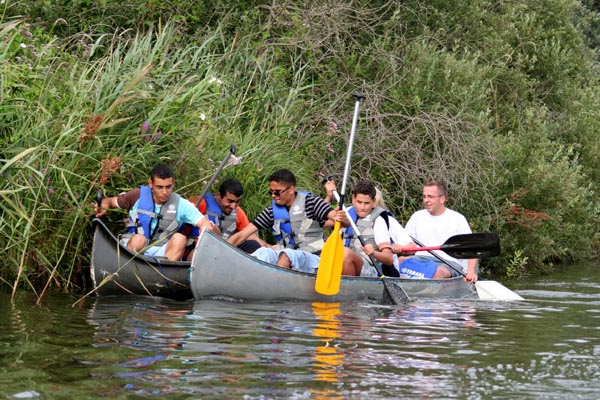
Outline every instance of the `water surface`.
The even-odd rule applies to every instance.
[[[8,293],[0,294],[0,394],[6,398],[58,399],[115,398],[165,398],[328,399],[454,398],[467,399],[597,399],[600,394],[600,267],[592,263],[564,268],[551,276],[507,284],[527,300],[523,302],[455,301],[416,301],[406,306],[388,306],[372,303],[333,304],[284,302],[268,303],[236,303],[219,301],[179,302],[143,297],[101,297],[73,306],[78,297],[56,294],[47,297],[39,307],[32,296],[22,292],[12,305]]]

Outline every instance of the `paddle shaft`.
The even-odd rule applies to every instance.
[[[437,259],[442,262],[455,271],[464,277],[467,275],[463,272],[465,271],[460,270],[454,266],[442,257],[438,255],[438,254],[431,250],[425,250],[427,251]],[[424,249],[425,249],[425,247],[422,243],[412,236],[410,236],[414,243],[420,246]]]
[[[356,99],[350,136],[346,156],[343,179],[342,182],[341,194],[339,200],[339,207],[343,208],[344,201],[344,197],[346,192],[346,186],[350,168],[351,163],[351,159],[355,134],[357,129],[360,105],[360,101],[365,97],[364,94],[356,92],[351,95]]]
[[[325,243],[321,252],[319,264],[315,284],[315,290],[322,294],[333,295],[338,293],[341,285],[341,279],[343,267],[343,258],[344,248],[343,243],[339,234],[340,222],[336,220],[333,232]],[[351,130],[346,157],[342,187],[342,194],[339,203],[339,208],[343,209],[344,193],[349,173],[353,144],[358,121],[360,106],[360,102],[364,95],[360,93],[352,93],[353,97],[356,99]]]
[[[236,150],[236,144],[231,144],[230,150],[222,161],[218,168],[213,175],[210,180],[201,193],[196,202],[195,206],[197,208],[201,201],[211,188],[213,184],[228,161],[231,156],[235,154]]]
[[[414,253],[420,251],[427,251],[433,255],[432,251],[438,250],[443,251],[447,254],[453,257],[458,258],[477,258],[483,253],[478,249],[470,249],[464,250],[457,246],[457,248],[446,248],[442,245],[443,246],[433,246],[413,248],[403,248],[401,252],[404,253]],[[486,249],[482,247],[483,250],[487,250]]]

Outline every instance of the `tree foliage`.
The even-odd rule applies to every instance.
[[[394,213],[404,222],[420,205],[421,184],[432,179],[444,179],[450,186],[450,206],[468,216],[475,231],[494,230],[502,235],[503,256],[483,262],[484,270],[516,276],[549,270],[555,262],[592,256],[598,246],[599,136],[598,7],[592,2],[565,0],[447,2],[443,1],[232,1],[116,1],[8,0],[0,4],[0,145],[3,205],[0,215],[6,256],[1,281],[12,286],[40,287],[39,282],[70,289],[76,284],[72,278],[87,261],[91,232],[75,228],[89,223],[90,202],[99,187],[110,195],[142,183],[153,162],[168,160],[178,172],[178,192],[189,197],[199,192],[232,142],[237,145],[240,165],[227,168],[222,177],[237,176],[247,188],[243,206],[252,218],[268,200],[265,178],[276,168],[287,167],[298,173],[300,186],[319,193],[321,177],[332,174],[341,180],[353,108],[352,91],[365,92],[354,150],[350,183],[369,177],[382,188]],[[123,215],[113,215],[115,225]]]

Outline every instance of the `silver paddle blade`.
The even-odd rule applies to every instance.
[[[479,298],[483,300],[502,300],[506,301],[525,300],[525,299],[518,295],[518,294],[507,288],[498,282],[494,281],[487,281],[477,281],[475,284]]]
[[[400,284],[391,280],[383,278],[384,284],[384,289],[383,300],[384,304],[393,304],[398,305],[405,304],[411,302],[411,300]]]

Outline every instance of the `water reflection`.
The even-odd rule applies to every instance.
[[[186,308],[184,303],[145,297],[120,297],[104,296],[98,298],[89,311],[87,322],[96,327],[93,346],[114,350],[108,353],[104,352],[106,359],[80,361],[95,367],[90,376],[100,379],[110,378],[115,384],[105,388],[98,394],[102,396],[113,396],[123,392],[141,395],[149,394],[153,395],[174,393],[179,390],[173,384],[187,372],[176,368],[172,368],[174,353],[183,347],[185,340],[189,333],[180,322],[191,312],[191,304]]]
[[[60,295],[47,297],[42,307],[25,295],[12,304],[0,298],[0,351],[0,385],[7,396],[37,393],[40,398],[142,398],[162,396],[169,398],[361,398],[378,399],[401,398],[498,398],[596,399],[600,389],[600,270],[595,266],[587,270],[574,270],[580,275],[550,277],[531,282],[521,282],[517,290],[528,301],[507,303],[464,300],[416,301],[406,306],[388,306],[365,302],[333,304],[284,302],[266,303],[236,303],[216,301],[178,302],[140,297],[102,297],[73,309],[74,299]]]
[[[164,299],[109,296],[98,297],[89,312],[88,323],[97,327],[95,335],[95,346],[110,347],[114,346],[127,347],[135,349],[166,351],[181,348],[182,344],[188,333],[178,325],[178,321],[183,321],[186,315],[191,314],[191,303],[186,303],[174,302]]]
[[[340,323],[337,318],[341,313],[339,303],[326,303],[314,302],[312,305],[313,312],[318,319],[317,327],[313,330],[313,334],[319,338],[323,343],[315,348],[316,372],[316,379],[329,382],[337,382],[339,378],[337,366],[341,365],[343,361],[343,355],[338,353],[335,341],[340,335],[339,328]]]
[[[341,313],[339,303],[331,303],[313,302],[312,309],[318,321],[313,333],[322,343],[315,348],[315,369],[317,381],[332,382],[338,382],[340,378],[340,374],[339,367],[344,363],[344,355],[339,353],[337,346],[337,340],[341,335],[339,317]],[[313,390],[313,393],[317,399],[331,398],[342,399],[342,396],[336,397],[337,391],[329,388],[318,390]]]
[[[93,376],[104,377],[108,374],[121,381],[102,393],[108,395],[128,391],[150,394],[177,393],[184,381],[186,390],[200,396],[216,392],[242,395],[263,394],[274,397],[306,390],[306,381],[315,380],[309,391],[314,398],[346,398],[353,390],[343,386],[347,379],[359,379],[368,383],[373,396],[388,394],[389,388],[408,387],[423,396],[436,396],[441,385],[451,391],[456,385],[453,375],[457,365],[448,362],[446,353],[465,347],[465,331],[478,328],[476,309],[473,303],[417,302],[405,307],[390,307],[377,304],[299,303],[231,303],[212,301],[181,303],[149,299],[133,302],[105,298],[98,301],[90,312],[89,322],[95,326],[94,346],[134,351],[114,360],[100,362]],[[257,387],[257,379],[263,382]]]

